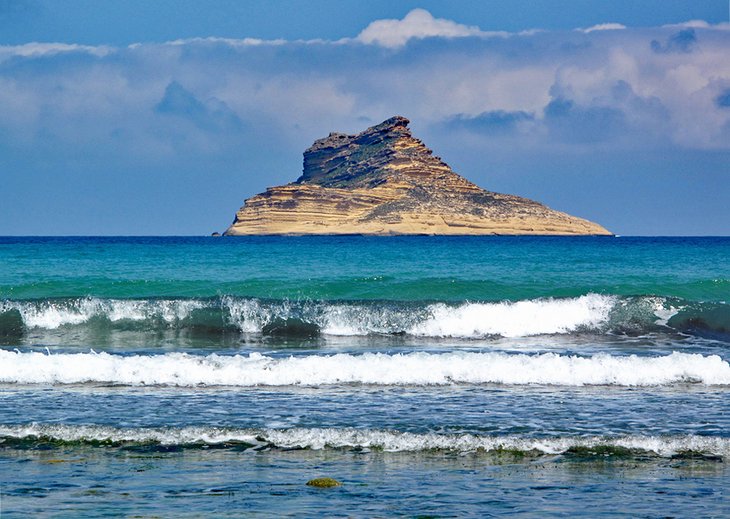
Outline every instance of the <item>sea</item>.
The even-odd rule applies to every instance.
[[[0,237],[0,517],[646,517],[730,517],[730,237],[414,237],[312,236],[308,237]],[[334,478],[341,485],[322,489],[306,483],[318,477]]]

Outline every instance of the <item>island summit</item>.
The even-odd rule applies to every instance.
[[[229,228],[225,231],[225,235],[323,235],[340,234],[397,235],[612,235],[609,231],[596,223],[554,210],[530,199],[484,190],[456,173],[410,132],[408,118],[395,116],[356,135],[334,133],[317,141],[305,151],[303,173],[295,182],[271,188],[246,200]]]

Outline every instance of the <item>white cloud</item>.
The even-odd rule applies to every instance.
[[[403,46],[411,39],[421,39],[431,37],[453,38],[458,37],[500,35],[504,35],[508,33],[489,33],[482,31],[479,27],[460,24],[451,20],[433,17],[428,11],[419,8],[411,10],[402,20],[394,19],[385,19],[373,21],[357,36],[357,40],[367,44],[376,44],[386,47],[395,48]]]
[[[689,21],[673,24],[669,24],[662,26],[668,28],[709,28],[714,27],[706,21],[702,20],[694,19],[696,20],[687,20]]]
[[[577,29],[582,32],[587,33],[596,31],[617,30],[622,30],[628,28],[624,25],[619,23],[601,23],[587,28]]]
[[[662,26],[662,28],[667,28],[680,29],[685,28],[702,29],[706,29],[726,31],[730,30],[730,22],[722,22],[715,24],[710,23],[704,20],[698,19],[672,24],[667,24]]]
[[[178,46],[183,46],[188,44],[203,43],[221,43],[235,47],[243,47],[267,45],[281,45],[293,42],[283,39],[276,39],[268,40],[256,38],[245,38],[239,39],[215,37],[207,37],[205,38],[197,37],[195,38],[179,39],[166,42],[167,45]],[[320,40],[311,40],[314,41],[322,41]]]
[[[0,46],[0,60],[15,56],[26,57],[34,57],[64,53],[72,53],[77,52],[91,54],[98,57],[103,57],[110,53],[113,49],[107,46],[91,46],[75,44],[31,42],[26,44],[10,46]]]

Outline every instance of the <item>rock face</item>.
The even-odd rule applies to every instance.
[[[413,137],[408,127],[409,120],[397,115],[356,135],[332,133],[327,137],[316,141],[304,154],[304,172],[294,183],[270,188],[246,200],[225,235],[298,234],[371,234],[488,235],[492,234],[519,235],[611,235],[609,231],[595,223],[553,210],[537,202],[525,198],[486,191],[457,174],[419,140]]]

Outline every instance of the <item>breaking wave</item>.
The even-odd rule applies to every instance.
[[[306,386],[348,384],[391,385],[424,385],[479,384],[584,386],[589,385],[648,386],[690,383],[710,385],[730,385],[730,364],[716,355],[707,356],[675,352],[664,356],[619,356],[600,354],[588,357],[547,353],[529,355],[491,352],[409,353],[388,354],[380,353],[313,355],[278,357],[253,353],[246,355],[225,356],[214,354],[206,356],[172,353],[160,355],[122,355],[103,353],[85,353],[51,354],[0,350],[0,384],[80,384],[87,383],[138,386],[143,385],[184,386]]]
[[[113,330],[132,330],[153,333],[170,330],[247,333],[268,335],[301,336],[331,335],[354,336],[385,334],[401,334],[426,337],[478,338],[491,337],[520,337],[550,334],[593,333],[643,333],[666,328],[687,332],[730,333],[730,305],[721,303],[695,303],[653,296],[621,297],[609,295],[588,294],[580,297],[538,299],[509,302],[417,303],[381,301],[318,301],[268,300],[225,296],[211,299],[144,299],[138,300],[83,298],[23,301],[9,300],[0,301],[0,337],[21,337],[28,331],[92,329],[96,331]]]
[[[210,427],[119,428],[94,425],[71,425],[27,424],[23,425],[0,425],[0,446],[32,446],[44,443],[71,443],[95,446],[127,446],[142,445],[184,447],[203,447],[307,449],[315,450],[332,449],[380,450],[388,452],[409,452],[442,451],[463,453],[478,452],[506,452],[545,454],[615,454],[650,453],[666,457],[690,453],[725,457],[730,454],[730,439],[692,435],[678,436],[646,436],[636,435],[622,436],[558,437],[536,438],[513,436],[493,436],[470,434],[415,433],[388,430],[343,428],[254,429]]]

